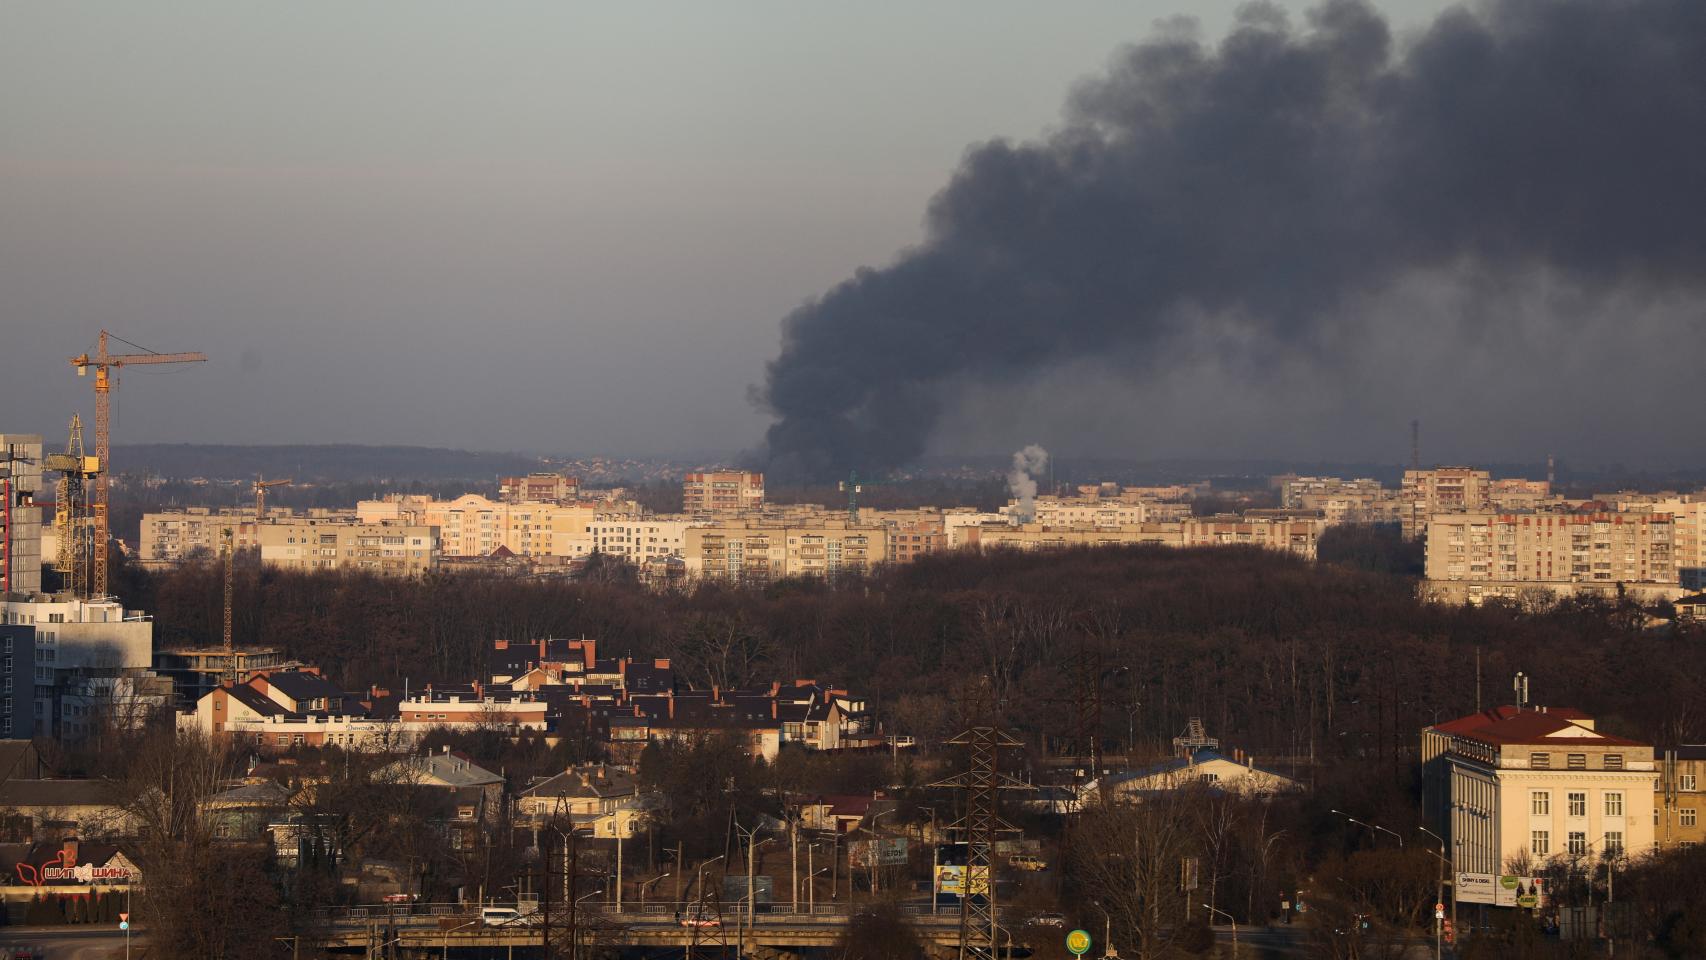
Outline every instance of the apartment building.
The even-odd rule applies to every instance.
[[[1441,600],[1477,602],[1496,596],[1519,598],[1539,589],[1558,594],[1614,594],[1620,586],[1646,596],[1673,598],[1682,594],[1677,578],[1674,523],[1669,513],[1617,513],[1588,509],[1509,514],[1481,511],[1433,515],[1427,526],[1425,570],[1429,594]]]
[[[41,589],[41,549],[43,513],[36,501],[42,490],[42,471],[43,443],[40,435],[0,434],[0,593],[35,593]]]
[[[1403,476],[1399,497],[1405,502],[1400,514],[1402,533],[1407,540],[1425,535],[1428,518],[1439,513],[1487,510],[1491,504],[1492,482],[1490,472],[1466,467],[1442,467],[1428,470],[1406,470]]]
[[[1370,498],[1377,498],[1390,493],[1377,480],[1364,478],[1346,479],[1335,477],[1287,477],[1280,484],[1281,506],[1292,509],[1307,508],[1303,502],[1305,497],[1335,496],[1352,496]]]
[[[948,549],[948,536],[943,519],[938,516],[933,518],[922,518],[884,523],[887,529],[887,559],[894,563],[909,563],[923,556]]]
[[[304,571],[329,570],[365,571],[384,575],[409,576],[425,573],[435,568],[440,556],[438,528],[424,525],[352,522],[310,519],[263,523],[258,530],[262,563],[279,568]]]
[[[764,478],[762,473],[726,470],[688,473],[683,478],[683,511],[691,515],[734,513],[757,510],[764,505]]]
[[[1321,517],[1263,516],[1248,513],[1242,516],[1228,515],[1187,518],[1180,523],[1181,545],[1186,547],[1243,545],[1287,552],[1309,559],[1316,559],[1318,540],[1329,523]]]
[[[1107,499],[1087,497],[1066,498],[1050,496],[1035,497],[1031,507],[1031,515],[1027,521],[1053,527],[1077,527],[1116,528],[1153,523],[1176,522],[1190,515],[1190,506],[1184,503],[1168,503],[1139,499]],[[1001,512],[1010,519],[1019,519],[1020,504],[1012,500]]]
[[[849,525],[845,519],[824,519],[810,523],[788,523],[753,519],[723,520],[686,530],[683,553],[689,576],[755,582],[795,576],[832,576],[846,572],[866,572],[887,559],[887,528],[880,524]]]
[[[556,473],[532,473],[525,476],[500,478],[499,499],[507,503],[528,503],[549,502],[558,503],[578,499],[580,495],[580,482],[578,478]]]
[[[35,628],[31,625],[0,622],[0,739],[28,741],[34,734],[34,662]]]
[[[1611,851],[1634,856],[1650,850],[1655,840],[1655,766],[1653,746],[1599,731],[1591,718],[1575,710],[1507,706],[1438,724],[1423,730],[1424,793],[1436,797],[1429,811],[1454,854],[1457,873],[1484,876],[1532,872],[1518,866],[1534,867],[1554,857],[1597,857]]]
[[[490,557],[501,548],[524,558],[582,558],[592,553],[594,546],[589,527],[601,515],[638,515],[637,505],[625,502],[580,502],[562,503],[543,501],[502,502],[471,493],[448,501],[435,501],[425,497],[395,496],[379,501],[361,501],[356,516],[363,522],[395,522],[437,527],[443,557]]]
[[[1688,591],[1706,591],[1706,495],[1694,494],[1686,497],[1667,498],[1652,505],[1653,511],[1671,514],[1674,531],[1674,560],[1679,586]]]
[[[1660,759],[1660,774],[1654,790],[1656,844],[1662,849],[1689,848],[1699,846],[1706,838],[1706,794],[1701,791],[1706,782],[1706,744],[1689,744],[1665,750]]]
[[[1070,527],[1052,527],[1037,523],[1021,524],[991,523],[962,528],[964,546],[987,549],[1048,550],[1081,547],[1126,546],[1144,544],[1172,547],[1182,546],[1181,525],[1174,523],[1160,523],[1107,527],[1076,526]]]
[[[217,556],[223,548],[227,530],[231,531],[238,550],[254,549],[259,546],[253,512],[227,508],[215,510],[204,507],[193,507],[175,511],[145,513],[141,520],[138,542],[138,559],[146,566],[158,566],[179,563],[198,551]]]
[[[594,551],[638,564],[655,558],[682,555],[685,549],[687,530],[707,522],[685,518],[619,515],[599,518],[587,526]]]
[[[14,696],[34,700],[33,725],[36,735],[57,736],[56,719],[63,714],[62,704],[72,680],[89,677],[147,676],[153,663],[153,620],[141,611],[128,610],[114,600],[85,600],[68,594],[23,596],[14,594],[0,596],[0,624],[34,626],[33,676],[25,681],[20,664]]]

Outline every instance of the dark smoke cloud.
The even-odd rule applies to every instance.
[[[1331,359],[1350,307],[1421,271],[1463,270],[1497,285],[1542,272],[1562,275],[1591,293],[1636,289],[1693,293],[1706,286],[1706,4],[1698,0],[1506,0],[1447,12],[1401,50],[1382,17],[1364,2],[1335,0],[1313,10],[1299,29],[1277,7],[1252,6],[1216,47],[1174,27],[1122,53],[1107,74],[1083,85],[1069,103],[1062,128],[1043,143],[992,142],[974,148],[928,210],[926,242],[883,269],[865,269],[785,319],[782,349],[756,396],[777,418],[766,439],[772,472],[815,476],[893,468],[921,454],[956,384],[1020,380],[1062,362],[1116,355],[1135,378],[1165,367],[1172,344],[1224,335],[1233,354],[1276,348]]]

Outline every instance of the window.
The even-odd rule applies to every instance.
[[[1686,827],[1693,827],[1697,825],[1697,812],[1695,808],[1683,808],[1679,810],[1679,825]]]
[[[1549,831],[1543,830],[1531,831],[1531,852],[1536,858],[1550,856],[1550,838]]]
[[[1567,754],[1567,769],[1586,769],[1586,754]]]
[[[1681,774],[1679,777],[1679,789],[1682,791],[1693,792],[1697,790],[1696,781],[1696,774]]]
[[[1604,768],[1608,770],[1621,770],[1624,766],[1622,754],[1606,754],[1604,757]]]
[[[1623,854],[1623,835],[1621,831],[1609,831],[1605,834],[1603,851],[1606,857],[1617,857]]]
[[[1531,814],[1539,816],[1550,816],[1550,792],[1534,791],[1531,795]]]
[[[1567,816],[1574,818],[1586,817],[1587,813],[1586,793],[1578,792],[1570,792],[1568,796],[1568,805]]]
[[[1585,832],[1577,832],[1573,831],[1568,833],[1568,853],[1572,856],[1581,856],[1586,854],[1587,846],[1586,836]]]
[[[1610,817],[1622,817],[1624,813],[1623,794],[1619,792],[1608,792],[1604,795],[1605,807],[1605,816]]]

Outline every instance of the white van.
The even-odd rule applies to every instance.
[[[481,912],[481,921],[484,926],[493,927],[522,924],[522,918],[516,909],[508,907],[482,907]]]

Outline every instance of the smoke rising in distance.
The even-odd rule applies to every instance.
[[[1117,356],[1124,378],[1150,377],[1185,341],[1219,343],[1231,365],[1271,351],[1329,366],[1383,292],[1431,271],[1471,277],[1489,289],[1535,276],[1558,277],[1587,298],[1659,293],[1696,296],[1706,284],[1706,4],[1691,0],[1502,0],[1450,11],[1402,42],[1366,2],[1331,0],[1293,24],[1279,8],[1252,4],[1218,43],[1206,44],[1185,26],[1167,27],[1122,53],[1106,73],[1079,86],[1060,127],[1041,142],[993,141],[974,147],[928,209],[926,239],[883,268],[862,270],[784,319],[781,348],[754,396],[776,419],[766,435],[768,467],[774,474],[822,477],[895,468],[923,453],[944,411],[958,396],[1089,358]],[[1616,323],[1609,311],[1590,322]]]

